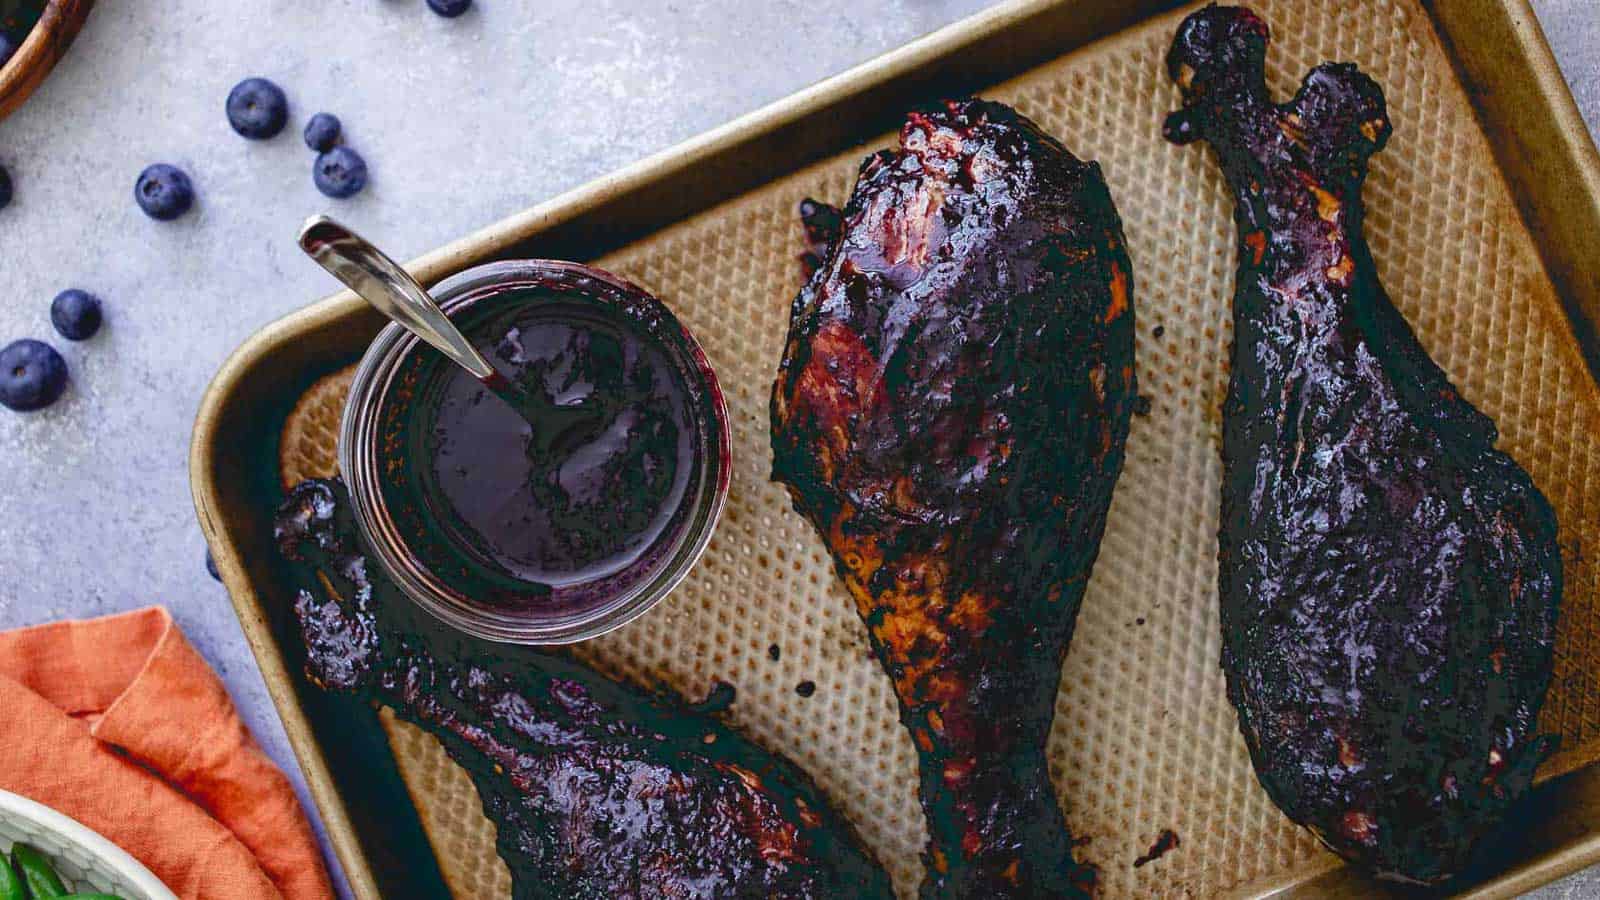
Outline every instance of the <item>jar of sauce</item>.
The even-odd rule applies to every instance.
[[[699,345],[664,305],[640,288],[603,271],[571,263],[535,260],[493,263],[449,277],[430,292],[443,310],[500,374],[517,386],[524,400],[510,403],[396,324],[375,338],[357,370],[341,427],[339,454],[355,516],[374,558],[419,605],[448,624],[481,638],[531,644],[565,643],[594,637],[632,620],[660,600],[681,580],[707,545],[727,495],[731,463],[728,416],[716,377]]]

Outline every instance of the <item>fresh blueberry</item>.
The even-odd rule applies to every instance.
[[[462,15],[472,6],[472,0],[427,0],[428,7],[434,12],[443,17],[452,18]]]
[[[267,139],[275,136],[282,130],[288,120],[288,101],[282,89],[269,80],[257,77],[244,80],[234,87],[227,98],[226,111],[230,125],[241,136],[251,139]]]
[[[9,172],[2,166],[0,166],[0,210],[9,205],[13,197],[13,184]]]
[[[136,183],[134,194],[139,207],[151,218],[164,221],[174,219],[182,215],[191,208],[194,197],[193,187],[187,175],[176,167],[165,164],[154,164],[142,171]]]
[[[304,141],[309,148],[318,152],[326,152],[336,145],[341,135],[342,125],[337,117],[328,113],[318,113],[309,120],[303,132]]]
[[[366,184],[368,172],[366,163],[358,153],[346,146],[338,146],[318,156],[314,164],[314,181],[318,189],[327,196],[340,199],[350,197],[361,191]]]
[[[80,289],[68,289],[58,294],[51,304],[51,321],[57,331],[68,340],[77,341],[85,340],[97,332],[102,323],[101,301],[93,295]]]
[[[0,30],[0,67],[4,66],[18,50],[21,44],[21,38],[4,30]]]
[[[0,404],[14,411],[32,411],[47,407],[58,399],[66,386],[68,375],[65,362],[56,350],[41,341],[24,339],[12,343],[0,351]]]
[[[208,547],[205,556],[205,565],[208,572],[213,579],[221,582],[222,578],[217,567],[213,556]]]

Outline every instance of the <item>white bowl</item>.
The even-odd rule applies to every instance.
[[[26,843],[43,853],[70,890],[113,894],[126,900],[177,900],[176,896],[137,860],[102,836],[67,816],[23,796],[0,790],[0,849],[9,854],[14,843]]]

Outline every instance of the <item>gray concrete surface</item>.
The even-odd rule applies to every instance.
[[[988,0],[682,0],[674,2],[484,0],[461,20],[440,20],[416,0],[134,3],[103,0],[68,57],[26,108],[0,124],[0,159],[17,181],[16,202],[0,214],[0,343],[28,335],[52,339],[67,357],[74,381],[64,401],[43,414],[0,416],[0,628],[165,602],[220,673],[267,751],[293,773],[297,768],[223,590],[207,577],[187,486],[186,455],[192,417],[204,387],[225,356],[259,326],[329,291],[333,283],[294,251],[290,238],[304,215],[329,208],[401,257],[410,256],[717,124],[988,5]],[[373,166],[372,186],[354,201],[332,204],[314,191],[298,127],[323,108],[343,117],[350,141]],[[1600,15],[1593,0],[1534,0],[1593,124],[1600,121]],[[228,130],[221,104],[232,83],[255,73],[276,79],[292,97],[294,133],[263,143],[247,143]],[[175,162],[191,172],[200,196],[196,212],[173,224],[151,223],[130,202],[131,183],[144,164]],[[81,345],[55,340],[48,324],[48,300],[71,285],[103,295],[109,320],[101,335]],[[1548,898],[1600,895],[1600,876],[1580,875],[1538,894]]]

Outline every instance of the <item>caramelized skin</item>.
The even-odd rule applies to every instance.
[[[1382,91],[1350,65],[1324,65],[1310,72],[1296,98],[1281,106],[1269,102],[1263,75],[1268,28],[1249,10],[1211,7],[1186,19],[1168,58],[1169,71],[1184,93],[1184,106],[1167,124],[1171,139],[1209,141],[1234,192],[1240,241],[1230,386],[1224,410],[1220,578],[1224,665],[1230,694],[1261,782],[1281,809],[1347,858],[1389,879],[1434,883],[1461,872],[1478,840],[1525,790],[1554,740],[1536,736],[1536,719],[1548,683],[1561,574],[1554,515],[1525,472],[1494,446],[1495,425],[1461,398],[1385,295],[1362,231],[1361,188],[1368,160],[1391,135]]]
[[[304,584],[295,605],[307,650],[307,675],[320,687],[369,697],[433,733],[474,779],[486,812],[498,827],[498,849],[513,874],[513,895],[520,900],[613,900],[617,898],[892,898],[888,878],[803,772],[672,698],[633,690],[566,659],[538,652],[494,657],[483,646],[430,629],[360,552],[342,482],[307,481],[295,488],[277,515],[276,538]]]
[[[789,336],[772,400],[774,477],[787,485],[796,508],[820,530],[890,676],[920,757],[922,803],[930,829],[924,897],[1045,897],[1077,894],[1083,883],[1048,775],[1045,752],[1064,654],[1105,523],[1135,400],[1130,267],[1118,217],[1097,165],[1080,162],[1032,123],[1004,105],[969,99],[908,116],[899,150],[867,158],[832,245],[793,305]]]

